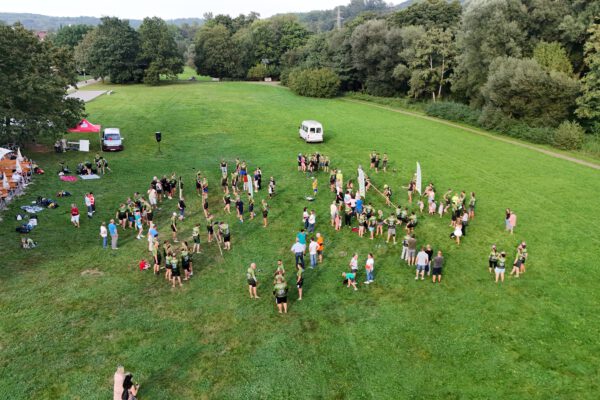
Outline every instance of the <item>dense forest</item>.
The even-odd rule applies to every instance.
[[[223,79],[244,80],[278,79],[300,95],[328,97],[350,92],[365,99],[382,102],[381,98],[401,99],[406,104],[417,104],[428,114],[481,127],[523,139],[567,149],[578,149],[591,140],[600,148],[600,3],[582,0],[472,0],[467,2],[439,0],[410,1],[399,6],[392,6],[380,0],[352,0],[348,5],[329,10],[298,14],[278,15],[262,20],[257,13],[235,16],[205,14],[202,24],[174,26],[157,17],[144,19],[137,30],[126,20],[104,16],[98,26],[74,25],[63,27],[50,37],[50,42],[72,54],[77,70],[118,83],[139,82],[158,84],[161,80],[175,78],[185,64],[195,67],[197,73]]]

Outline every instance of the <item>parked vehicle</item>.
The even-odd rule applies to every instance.
[[[302,121],[302,122],[299,128],[299,136],[307,142],[323,142],[324,138],[323,137],[324,133],[323,129],[322,124],[317,121],[311,120]]]
[[[121,136],[119,128],[105,128],[102,137],[102,151],[123,151],[123,139]]]

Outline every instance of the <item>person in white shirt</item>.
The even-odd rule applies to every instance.
[[[335,227],[335,222],[337,214],[337,209],[338,211],[337,205],[335,201],[334,200],[330,206],[331,225],[333,227]]]
[[[316,221],[316,215],[314,210],[311,210],[310,214],[308,218],[308,230],[306,230],[310,233],[313,233],[315,229]]]
[[[314,237],[310,239],[309,250],[310,259],[311,267],[309,268],[313,269],[317,264],[317,251],[319,246]]]
[[[375,282],[374,281],[374,261],[373,254],[369,252],[365,267],[367,278],[367,280],[363,283],[368,284]]]
[[[420,273],[421,276],[421,280],[424,280],[424,273],[426,268],[429,264],[429,257],[427,253],[425,252],[425,248],[421,246],[421,249],[419,253],[417,253],[416,260],[416,273],[415,280],[418,280],[419,276]]]
[[[295,239],[297,240],[291,248],[291,253],[292,251],[295,255],[295,263],[296,265],[300,264],[304,270],[304,254],[305,246],[299,243],[299,239]]]
[[[100,235],[102,239],[103,246],[106,250],[107,246],[107,241],[108,233],[107,229],[106,224],[105,222],[102,222],[100,229]]]

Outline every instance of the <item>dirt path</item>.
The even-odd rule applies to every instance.
[[[402,114],[427,120],[439,123],[483,136],[496,140],[526,148],[557,158],[572,162],[598,170],[600,170],[600,164],[597,164],[559,153],[532,145],[524,143],[501,136],[488,133],[475,129],[456,124],[448,121],[412,112],[393,108],[360,100],[346,99],[340,99],[343,101],[370,106]]]
[[[82,88],[83,87],[94,84],[100,82],[100,80],[98,79],[87,79],[89,80],[77,82],[76,87],[72,86],[71,86],[67,89],[67,93],[71,93],[76,91]]]

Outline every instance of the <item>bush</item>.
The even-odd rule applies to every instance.
[[[250,80],[254,80],[259,81],[264,80],[264,78],[269,77],[271,72],[269,68],[265,65],[261,63],[259,63],[254,66],[250,68],[247,74],[247,78]]]
[[[337,74],[332,70],[328,68],[317,69],[291,70],[286,80],[287,85],[291,90],[300,95],[309,97],[330,98],[338,94],[340,86],[340,80]]]
[[[477,126],[481,113],[479,110],[473,109],[464,104],[452,102],[443,102],[442,101],[430,103],[426,108],[426,114],[432,116],[448,120]]]
[[[575,122],[565,121],[564,120],[554,132],[553,143],[555,147],[567,150],[576,150],[581,149],[585,138],[585,133],[582,127]]]

